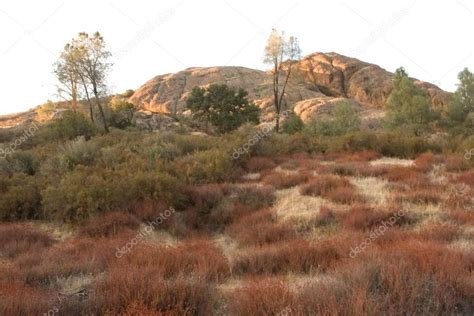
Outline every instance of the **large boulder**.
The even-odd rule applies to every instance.
[[[391,92],[394,74],[387,71],[376,65],[367,63],[354,58],[348,57],[334,53],[314,53],[303,58],[299,63],[297,68],[300,76],[306,81],[311,83],[327,96],[351,98],[360,103],[371,107],[382,108]],[[427,91],[429,97],[430,97],[435,108],[440,109],[446,108],[450,93],[445,92],[434,85],[414,79],[417,86]]]
[[[307,56],[293,66],[293,72],[286,91],[284,107],[295,111],[304,121],[320,112],[344,98],[354,104],[358,104],[365,109],[382,109],[392,89],[392,82],[394,75],[378,66],[334,53],[315,53]],[[157,76],[140,87],[128,100],[140,109],[156,112],[176,114],[185,112],[186,99],[194,86],[206,87],[211,84],[226,84],[233,87],[242,88],[248,91],[250,100],[263,109],[262,116],[262,121],[268,121],[274,118],[272,77],[271,73],[242,67],[212,67],[208,68],[190,68],[177,73]],[[429,83],[423,82],[415,79],[415,84],[426,90],[436,109],[445,109],[450,94]]]
[[[137,90],[131,97],[129,101],[139,108],[150,111],[166,113],[182,113],[185,109],[187,97],[194,86],[204,87],[214,84],[226,84],[232,87],[245,89],[249,94],[249,99],[264,110],[272,105],[273,88],[272,87],[272,78],[270,74],[259,70],[250,69],[242,67],[213,67],[209,68],[190,68],[177,73],[158,76],[150,80]],[[291,105],[300,100],[315,97],[321,95],[319,91],[313,87],[310,88],[303,82],[292,79],[288,86],[285,101]]]

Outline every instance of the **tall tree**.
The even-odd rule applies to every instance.
[[[71,46],[68,43],[65,47],[58,60],[54,65],[54,72],[59,82],[58,86],[58,92],[60,96],[66,99],[71,99],[71,103],[73,111],[77,111],[77,104],[79,96],[79,88],[80,84],[75,62],[74,53]]]
[[[468,68],[466,68],[458,74],[459,84],[458,82],[457,88],[448,105],[448,126],[453,134],[472,134],[474,127],[474,74],[470,72]]]
[[[409,78],[403,67],[396,70],[393,82],[393,88],[386,104],[386,116],[384,120],[385,126],[390,129],[400,129],[409,130],[418,135],[430,129],[430,124],[439,118],[439,113],[433,111],[430,101],[425,91],[419,88],[414,84],[413,80]]]
[[[291,74],[293,64],[301,59],[301,51],[297,37],[291,36],[287,38],[283,32],[279,32],[275,29],[273,29],[268,39],[265,49],[265,53],[264,62],[268,64],[272,65],[274,107],[276,112],[275,125],[276,132],[279,132],[280,118],[285,91]],[[282,80],[282,85],[280,82],[280,77]]]
[[[77,50],[79,56],[78,61],[79,68],[78,70],[82,77],[83,75],[83,80],[90,84],[101,118],[105,132],[109,131],[107,123],[101,101],[101,98],[106,90],[106,77],[110,69],[112,64],[107,61],[112,54],[106,50],[105,41],[98,31],[91,36],[83,32],[71,43],[76,51]]]

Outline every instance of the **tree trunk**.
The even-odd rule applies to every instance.
[[[108,133],[109,131],[106,120],[104,112],[101,104],[99,98],[97,88],[94,84],[93,89],[94,95],[96,99],[97,105],[99,109],[100,114],[103,122],[105,132]]]
[[[90,115],[91,120],[94,124],[93,108],[92,103],[90,99],[90,96],[88,91],[87,86],[83,77],[81,75],[81,80],[85,91],[87,100],[89,105]]]
[[[281,109],[279,101],[279,72],[278,61],[276,61],[274,65],[274,103],[276,112],[276,116],[275,129],[278,134],[279,131],[280,110]]]
[[[278,134],[279,131],[280,119],[280,115],[279,111],[276,115],[276,122],[275,129]]]

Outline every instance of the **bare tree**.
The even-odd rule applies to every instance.
[[[280,119],[283,101],[286,89],[291,73],[293,64],[301,59],[301,51],[297,37],[291,36],[287,38],[283,32],[279,32],[275,29],[273,29],[268,39],[265,49],[265,55],[264,62],[272,66],[274,105],[276,113],[276,123],[275,128],[277,132],[279,131]],[[282,79],[283,84],[280,83],[280,78]]]

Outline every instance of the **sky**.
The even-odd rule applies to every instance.
[[[357,0],[326,1],[312,0],[212,0],[112,1],[90,0],[74,1],[52,0],[39,1],[1,0],[0,5],[0,114],[20,112],[51,100],[57,100],[55,78],[52,72],[53,65],[65,44],[82,31],[91,33],[98,31],[102,34],[112,55],[113,68],[108,78],[110,91],[116,93],[137,88],[156,75],[178,71],[191,67],[235,65],[265,70],[263,51],[269,33],[273,27],[298,38],[304,55],[316,52],[335,52],[377,64],[391,72],[403,65],[411,77],[434,83],[448,91],[456,90],[457,75],[465,66],[474,72],[474,0],[399,0],[395,1]]]

